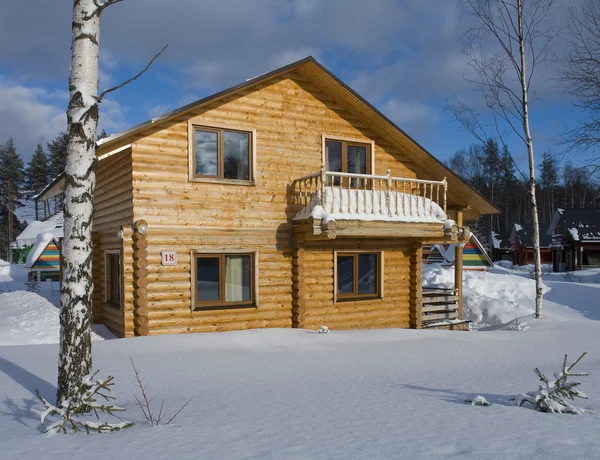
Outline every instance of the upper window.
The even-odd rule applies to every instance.
[[[341,300],[345,300],[367,298],[377,298],[381,296],[380,287],[381,274],[380,271],[380,253],[361,253],[338,253],[336,262],[337,278],[337,298]]]
[[[207,308],[234,308],[255,305],[253,272],[254,264],[254,254],[194,254],[195,288],[195,299],[194,307],[198,309]]]
[[[250,170],[252,151],[252,133],[243,131],[198,127],[194,127],[193,158],[193,177],[215,178],[247,181],[252,180]]]
[[[371,145],[347,141],[325,139],[326,166],[328,171],[361,174],[371,174]],[[339,185],[340,177],[334,177],[334,185]]]
[[[106,287],[105,291],[106,299],[106,303],[112,306],[121,307],[121,273],[120,252],[107,252],[105,260],[105,273]]]

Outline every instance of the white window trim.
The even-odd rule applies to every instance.
[[[326,166],[326,140],[343,141],[354,143],[358,143],[363,144],[370,145],[371,159],[371,174],[376,176],[375,169],[375,141],[368,139],[361,139],[330,135],[322,134],[322,159],[321,164]]]
[[[194,255],[217,254],[253,254],[254,266],[252,271],[253,277],[253,287],[254,303],[253,307],[243,306],[239,308],[252,308],[259,309],[259,287],[258,283],[259,275],[259,249],[237,249],[224,248],[222,249],[192,249],[190,252],[190,264],[191,286],[190,308],[192,312],[211,311],[214,310],[195,310],[196,288],[197,290],[195,279]],[[220,308],[215,308],[214,311],[222,310]],[[230,308],[235,310],[235,307]]]
[[[115,306],[116,304],[112,303],[108,303],[109,292],[108,294],[109,287],[107,281],[107,277],[108,255],[115,254],[119,255],[119,262],[121,275],[118,281],[119,285],[120,297],[120,302],[118,306],[119,310],[123,310],[124,300],[123,272],[123,257],[120,249],[110,249],[104,251],[104,297],[103,301],[104,305]]]
[[[199,182],[238,185],[245,186],[252,186],[256,184],[256,162],[257,152],[256,147],[257,129],[225,123],[213,124],[209,122],[200,121],[194,122],[188,119],[188,178],[190,182]],[[211,177],[203,178],[194,175],[194,160],[191,153],[194,151],[193,144],[195,140],[195,127],[203,127],[215,129],[222,129],[247,132],[251,134],[251,163],[250,168],[251,180],[224,179]]]
[[[338,279],[337,258],[339,254],[370,253],[375,253],[379,254],[379,283],[380,297],[369,299],[357,299],[352,301],[365,301],[384,300],[384,279],[385,275],[384,268],[385,267],[384,260],[384,250],[358,250],[350,249],[348,250],[333,250],[333,268],[334,273],[333,282],[333,295],[334,303],[338,302],[337,284]]]

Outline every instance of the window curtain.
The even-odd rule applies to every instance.
[[[225,298],[226,302],[239,302],[244,301],[243,271],[244,265],[244,256],[226,256],[226,269],[225,276],[226,280],[225,293]]]

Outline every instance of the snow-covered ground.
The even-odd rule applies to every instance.
[[[9,265],[0,260],[0,346],[9,345],[20,345],[54,343],[59,343],[59,308],[60,300],[59,283],[48,281],[39,283],[39,294],[27,291],[27,269],[22,265]],[[112,339],[116,337],[103,325],[93,325],[92,340]]]
[[[177,335],[94,342],[94,365],[103,375],[115,375],[114,397],[127,409],[123,417],[137,424],[125,431],[101,435],[41,435],[33,387],[51,399],[55,393],[57,345],[0,346],[0,441],[2,458],[110,458],[195,459],[199,458],[334,459],[432,458],[495,459],[600,458],[600,340],[600,269],[576,273],[573,279],[553,274],[543,276],[546,285],[544,319],[520,318],[530,328],[517,332],[505,326],[515,317],[533,313],[533,290],[528,271],[497,267],[489,273],[468,273],[465,277],[465,310],[473,318],[482,317],[475,332],[416,330],[331,331],[327,334],[295,329],[254,330],[226,333]],[[545,414],[509,405],[508,396],[537,389],[536,366],[548,375],[558,370],[565,352],[573,359],[585,350],[588,354],[577,367],[591,376],[581,378],[581,389],[591,397],[580,405],[594,412],[582,416]],[[147,426],[136,403],[130,358],[134,359],[158,407],[163,397],[168,416],[181,407],[192,396],[192,400],[170,426]],[[452,272],[429,266],[424,271],[425,283],[451,281]],[[464,400],[482,395],[492,404],[486,407],[467,405]]]

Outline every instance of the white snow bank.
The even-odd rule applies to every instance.
[[[505,273],[492,273],[469,271],[464,271],[463,286],[463,319],[473,321],[477,327],[505,325],[517,317],[529,316],[535,312],[533,307],[535,288],[535,281],[525,277],[512,275]],[[454,288],[454,268],[443,267],[438,264],[423,265],[423,286]],[[549,288],[545,287],[543,291],[547,292]]]
[[[323,203],[322,195],[320,190],[313,196],[310,203],[294,217],[294,220],[306,219],[310,217],[321,219],[326,222],[332,220],[390,221],[436,223],[445,222],[447,217],[442,208],[430,199],[400,192],[391,192],[389,209],[387,203],[387,192],[379,191],[348,189],[328,185],[325,189],[325,203]]]
[[[15,291],[7,293],[0,294],[0,346],[53,343],[59,343],[59,309],[45,298],[35,293],[26,291]],[[113,334],[103,325],[93,325],[92,340],[102,340],[106,338],[114,338]]]

